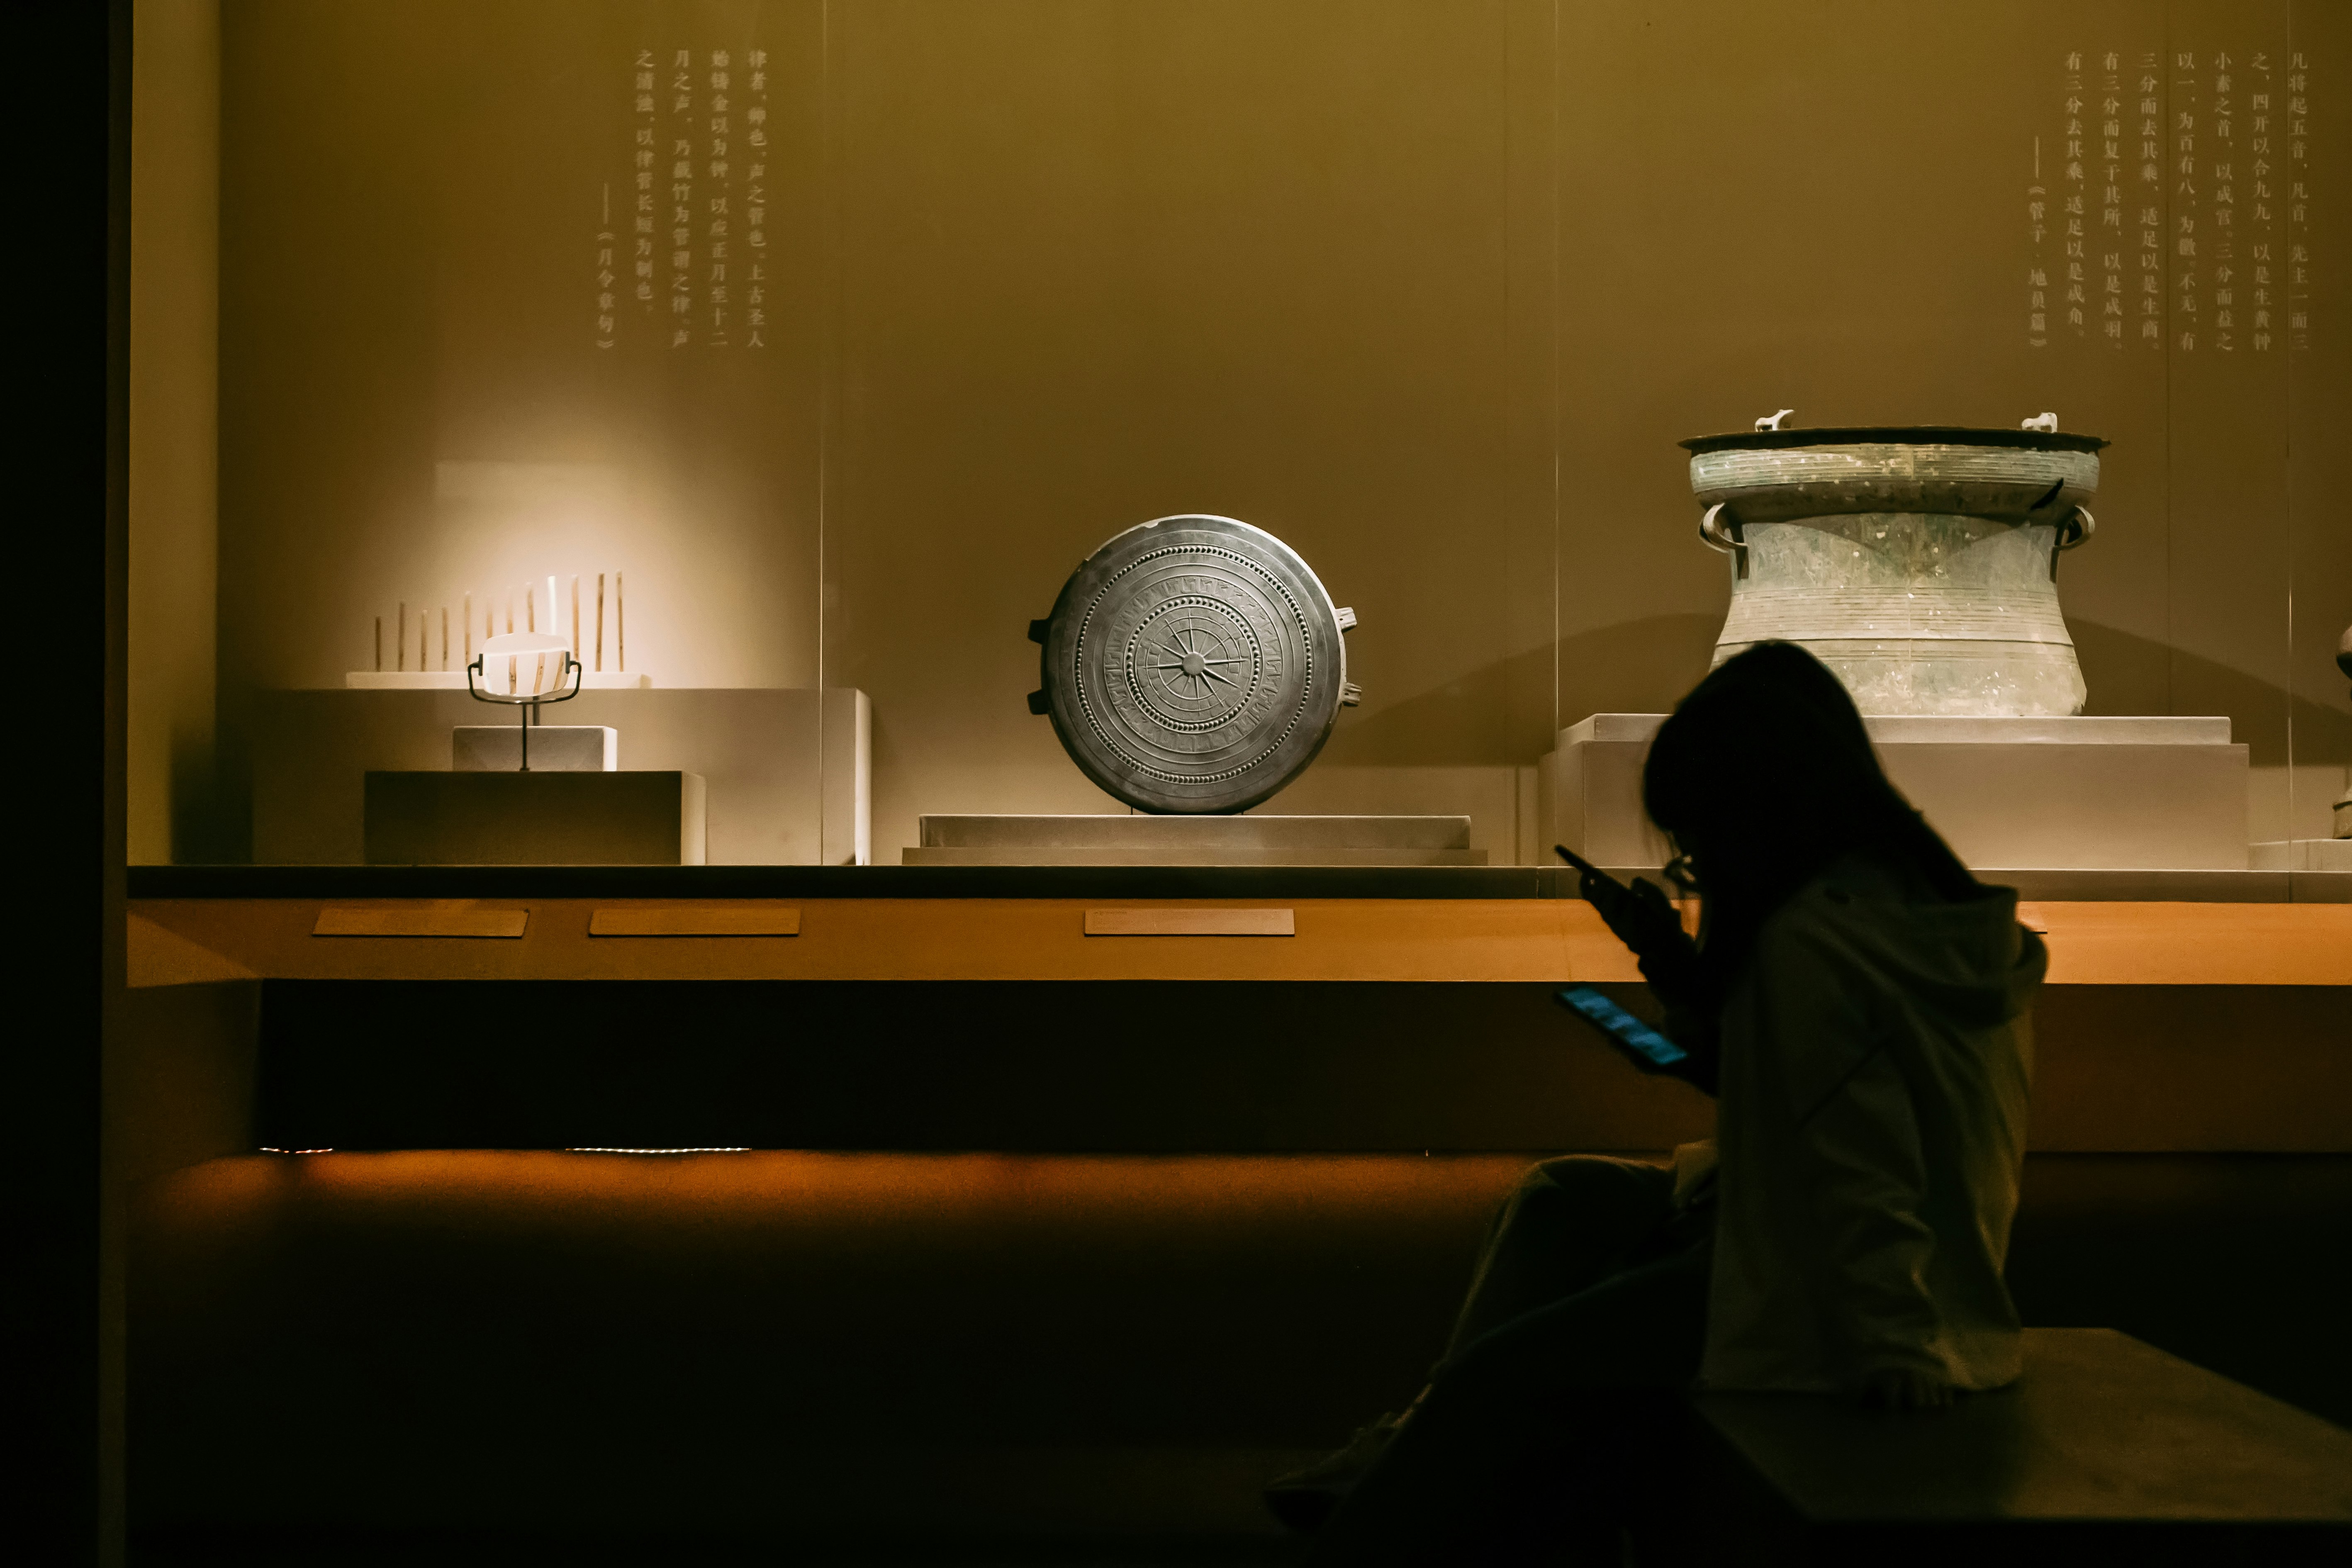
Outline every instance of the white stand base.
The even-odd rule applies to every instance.
[[[2248,748],[2231,742],[2227,718],[2073,717],[2013,719],[1883,717],[1865,721],[1889,776],[1970,867],[1979,868],[2248,870]],[[1640,807],[1640,769],[1663,715],[1601,714],[1563,731],[1542,772],[1543,814],[1557,840],[1602,866],[1654,868],[1668,852]]]
[[[708,863],[716,865],[863,864],[870,858],[871,709],[864,692],[837,689],[652,689],[602,690],[592,688],[545,716],[572,721],[563,727],[607,728],[629,734],[629,770],[692,773],[708,780]],[[356,864],[363,861],[362,780],[367,773],[449,770],[456,728],[514,728],[512,712],[469,700],[458,689],[324,689],[257,691],[248,721],[253,769],[254,859],[261,864]]]
[[[2352,873],[2352,838],[2262,841],[2252,846],[2252,865],[2259,869]]]
[[[1070,866],[1485,866],[1487,854],[1469,847],[1471,819],[1465,816],[951,816],[929,815],[919,818],[919,846],[901,851],[905,865]]]

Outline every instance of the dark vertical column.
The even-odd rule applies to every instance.
[[[130,4],[50,1],[15,11],[28,102],[21,111],[42,153],[25,171],[28,238],[13,351],[10,573],[22,621],[13,629],[23,672],[11,695],[12,753],[21,760],[5,846],[16,914],[10,922],[14,991],[5,1068],[13,1244],[5,1303],[12,1431],[27,1447],[13,1479],[22,1489],[7,1530],[12,1556],[57,1564],[120,1562],[121,1546],[121,1268],[111,1260],[100,1177],[101,1076],[106,1026],[122,994],[123,769],[126,567],[125,360]]]

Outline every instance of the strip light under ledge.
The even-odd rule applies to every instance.
[[[643,1155],[662,1155],[750,1152],[750,1146],[721,1146],[660,1148],[645,1148],[591,1146],[566,1147],[565,1152],[591,1152]]]

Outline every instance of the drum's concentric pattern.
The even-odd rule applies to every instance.
[[[1356,700],[1345,678],[1344,630],[1353,613],[1337,609],[1307,563],[1273,535],[1229,518],[1181,515],[1147,523],[1114,537],[1083,563],[1066,585],[1049,620],[1033,624],[1031,635],[1043,644],[1043,689],[1030,699],[1033,710],[1050,713],[1061,742],[1077,765],[1110,794],[1143,810],[1168,813],[1238,812],[1272,795],[1299,773],[1321,748],[1340,707]]]

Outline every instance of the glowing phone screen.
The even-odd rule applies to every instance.
[[[1689,1053],[1591,986],[1576,986],[1559,991],[1557,998],[1631,1050],[1660,1068],[1669,1067],[1686,1059]]]

